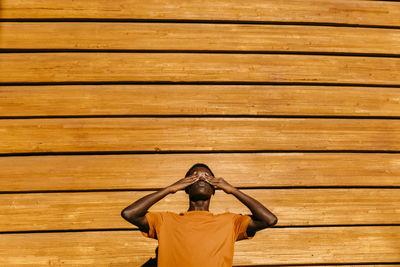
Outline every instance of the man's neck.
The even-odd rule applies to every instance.
[[[209,211],[209,205],[210,201],[209,199],[207,200],[196,200],[198,201],[189,200],[189,207],[188,211],[200,210]]]

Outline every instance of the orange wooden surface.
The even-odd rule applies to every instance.
[[[282,0],[255,0],[244,4],[239,0],[230,1],[222,0],[204,0],[200,1],[188,0],[183,1],[177,0],[160,1],[154,0],[143,1],[133,0],[116,0],[112,1],[96,0],[89,1],[81,0],[59,0],[51,3],[47,0],[2,0],[1,18],[87,18],[98,19],[102,18],[113,19],[155,19],[160,20],[171,19],[194,20],[225,20],[232,21],[301,22],[338,23],[365,25],[400,26],[400,4],[394,1],[337,0],[315,0],[311,1],[297,0],[288,1]]]
[[[2,40],[0,44],[0,48],[9,49],[117,49],[126,50],[130,49],[147,50],[188,50],[222,51],[226,50],[245,51],[266,51],[299,52],[303,51],[314,52],[374,53],[395,54],[400,53],[400,35],[398,29],[366,28],[322,26],[288,25],[234,24],[188,23],[154,23],[84,22],[3,22],[1,29]]]
[[[207,151],[268,150],[351,150],[359,151],[372,150],[400,151],[400,120],[364,119],[319,119],[289,118],[177,118],[78,118],[64,119],[60,118],[52,119],[8,119],[0,120],[0,126],[3,130],[0,134],[0,153],[70,152],[107,151]]]
[[[0,86],[0,116],[40,116],[101,115],[253,115],[270,115],[274,116],[287,115],[302,116],[306,115],[317,116],[400,116],[400,107],[399,88],[379,87],[327,86],[241,85],[138,85],[62,85],[28,86]]]
[[[366,186],[400,186],[400,154],[372,153],[204,153],[188,153],[186,154],[152,154],[120,155],[67,155],[22,157],[16,156],[0,157],[0,191],[49,191],[60,190],[157,189],[168,186],[184,176],[188,169],[196,162],[206,162],[217,177],[223,177],[236,186],[241,188],[252,187],[275,187],[306,186],[310,187],[345,186],[359,187]]]
[[[228,82],[327,83],[389,85],[400,85],[400,58],[344,56],[296,55],[259,54],[177,53],[65,53],[17,53],[3,54],[0,60],[0,80],[7,83],[24,82],[109,82],[113,81],[126,82],[133,81],[160,82],[164,81],[175,82]]]
[[[241,241],[235,245],[234,266],[294,265],[299,266],[400,266],[399,208],[400,72],[400,3],[396,1],[328,0],[305,1],[299,0],[212,1],[60,0],[2,0],[0,6],[0,39],[0,147],[0,266],[140,266],[153,256],[158,241],[144,238],[135,227],[121,218],[120,211],[138,198],[181,179],[192,164],[199,162],[207,163],[218,177],[222,177],[260,201],[280,218],[277,226],[257,233],[254,239]],[[217,213],[228,210],[240,213],[250,213],[238,200],[217,190],[210,209]],[[187,209],[187,196],[180,192],[163,200],[150,209],[179,211]]]

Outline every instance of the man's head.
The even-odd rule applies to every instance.
[[[204,177],[207,176],[212,179],[214,178],[214,175],[208,166],[202,163],[196,163],[189,169],[185,176],[186,177],[192,175],[197,175],[201,178],[198,181],[189,186],[185,188],[185,192],[191,196],[196,196],[204,198],[210,198],[212,197],[210,196],[215,194],[215,189],[212,185],[205,181]]]

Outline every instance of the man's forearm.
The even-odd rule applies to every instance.
[[[271,225],[275,224],[277,221],[277,217],[258,201],[255,199],[240,191],[240,190],[236,188],[232,190],[232,194],[245,205],[250,209],[256,219],[260,221],[263,221]]]
[[[158,191],[145,196],[139,199],[124,209],[121,213],[124,217],[128,217],[128,218],[133,216],[135,217],[139,217],[144,216],[149,208],[154,204],[166,196],[170,193],[170,189],[168,187],[161,189]]]

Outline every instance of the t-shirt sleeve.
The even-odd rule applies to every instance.
[[[147,233],[140,230],[143,236],[150,238],[157,239],[157,233],[160,226],[163,220],[162,219],[162,213],[160,212],[152,212],[148,211],[145,215],[146,218],[148,222],[149,228],[149,232]]]
[[[252,219],[249,215],[235,214],[234,219],[234,228],[236,239],[236,241],[244,239],[251,239],[255,236],[248,236],[247,233],[247,228],[249,223]]]

